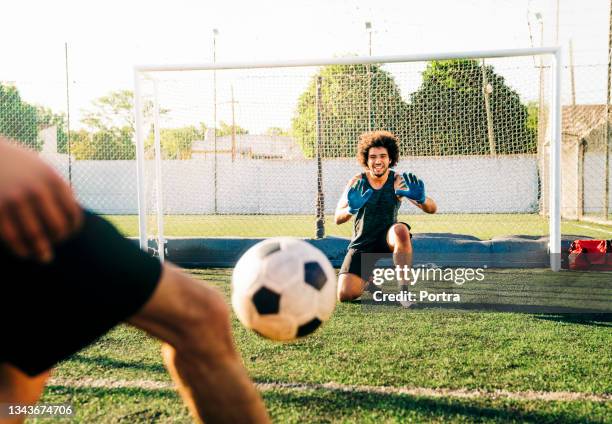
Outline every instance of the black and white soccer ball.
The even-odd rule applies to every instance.
[[[263,336],[275,340],[286,341],[309,335],[331,316],[336,304],[336,278],[334,269],[328,259],[321,251],[305,241],[293,238],[271,238],[258,243],[245,252],[236,265],[232,276],[232,306],[242,324]]]

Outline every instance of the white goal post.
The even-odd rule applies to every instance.
[[[154,238],[159,246],[164,246],[166,238],[164,215],[181,214],[180,210],[166,207],[164,194],[166,174],[162,149],[161,133],[165,127],[160,122],[160,114],[165,113],[166,105],[159,101],[158,84],[159,75],[196,72],[210,73],[215,82],[213,98],[205,100],[214,103],[212,123],[215,153],[211,167],[215,180],[215,202],[211,215],[233,214],[232,209],[217,211],[217,173],[222,171],[217,160],[217,107],[220,103],[217,98],[217,73],[233,71],[302,68],[319,68],[337,65],[342,66],[359,65],[367,67],[369,78],[370,67],[375,65],[471,59],[483,61],[483,78],[485,82],[484,60],[504,58],[525,58],[546,57],[550,59],[549,76],[546,82],[550,88],[550,98],[546,107],[540,106],[541,125],[545,125],[548,137],[547,156],[548,178],[541,178],[548,186],[536,190],[548,191],[547,196],[541,196],[547,202],[535,212],[547,216],[550,260],[551,270],[558,271],[561,266],[561,47],[543,47],[535,48],[454,52],[390,56],[351,57],[315,60],[267,62],[237,62],[201,64],[151,65],[135,66],[134,71],[134,81],[138,195],[140,247],[148,250],[150,238]],[[236,126],[232,125],[231,157],[234,162],[235,137]],[[181,125],[190,111],[183,111],[181,117],[176,111],[175,123]],[[232,86],[231,101],[224,101],[233,108],[234,104],[240,104],[240,99],[234,100],[234,87]],[[164,261],[164,248],[159,248],[157,254]],[[328,208],[336,199],[325,201]],[[190,210],[184,216],[193,216],[194,212]],[[271,213],[292,213],[283,210]],[[150,87],[145,91],[143,83]],[[180,99],[173,99],[180,105]],[[265,81],[265,77],[260,77],[260,81]],[[487,116],[489,106],[487,102]]]

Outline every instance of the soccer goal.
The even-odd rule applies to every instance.
[[[314,238],[350,237],[351,224],[336,226],[331,218],[347,179],[362,171],[355,157],[359,134],[371,130],[390,130],[401,142],[397,172],[413,172],[425,181],[427,194],[438,202],[438,214],[427,216],[410,204],[401,205],[400,219],[411,223],[414,233],[454,236],[468,240],[490,240],[511,236],[540,236],[548,245],[551,269],[559,270],[561,245],[561,109],[560,48],[534,48],[515,50],[484,51],[262,63],[223,63],[137,66],[134,72],[140,243],[142,248],[153,248],[163,260],[166,240],[229,240],[283,236]]]

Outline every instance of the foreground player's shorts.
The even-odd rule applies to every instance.
[[[161,275],[161,264],[138,248],[136,244],[122,237],[113,226],[98,216],[85,212],[83,227],[68,240],[55,247],[55,259],[49,264],[43,265],[32,261],[15,258],[0,241],[0,363],[8,362],[30,375],[37,375],[85,347],[119,323],[137,313],[153,294]]]

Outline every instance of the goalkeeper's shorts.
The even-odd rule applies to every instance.
[[[373,242],[363,246],[349,248],[340,269],[339,274],[350,273],[360,277],[364,280],[368,280],[376,266],[376,262],[381,259],[390,257],[391,251],[386,239],[387,231]],[[410,225],[404,222],[396,222],[407,226],[408,230],[411,230]],[[410,236],[412,239],[412,232]]]

